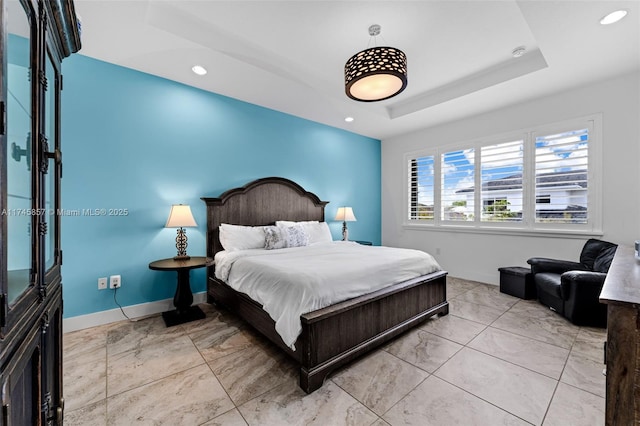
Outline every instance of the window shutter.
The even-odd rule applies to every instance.
[[[441,219],[447,221],[474,221],[474,215],[475,171],[474,149],[470,149],[447,152],[442,154],[441,159]]]
[[[425,156],[409,159],[409,191],[409,220],[433,221],[434,217],[434,155],[429,156]]]
[[[481,198],[482,202],[481,213],[481,220],[495,222],[521,222],[523,210],[523,186],[522,182],[523,174],[523,140],[496,144],[481,147]]]
[[[588,129],[581,129],[551,135],[539,136],[535,137],[535,192],[536,196],[535,215],[536,223],[579,224],[584,224],[588,222],[588,146],[589,140]]]

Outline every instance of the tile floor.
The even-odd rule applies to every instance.
[[[288,358],[232,314],[203,304],[207,319],[166,329],[160,316],[134,322],[122,322],[69,333],[64,335],[64,387],[66,403],[65,425],[261,425],[500,425],[604,425],[605,387],[602,358],[605,330],[574,326],[535,301],[525,301],[500,293],[498,287],[449,277],[450,315],[429,320],[377,350],[331,375],[320,390],[307,395],[297,387],[297,369]]]

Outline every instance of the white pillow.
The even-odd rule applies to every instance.
[[[314,223],[319,223],[319,221],[298,221],[300,222],[292,221],[287,221],[283,220],[281,221],[276,221],[276,226],[291,226],[299,224],[302,225]]]
[[[292,226],[274,226],[265,228],[265,242],[264,247],[269,250],[274,249],[278,249],[290,247],[300,247],[309,245],[309,235],[302,225],[294,225]]]
[[[264,248],[265,240],[265,232],[263,226],[245,226],[226,224],[221,224],[219,228],[219,239],[224,249],[228,251],[233,251],[260,248]]]
[[[296,222],[288,221],[277,221],[275,226],[283,226],[302,225],[305,230],[309,235],[309,244],[320,242],[331,242],[333,239],[329,228],[327,222],[311,221]]]

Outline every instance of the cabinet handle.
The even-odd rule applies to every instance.
[[[46,157],[50,159],[54,159],[56,164],[60,163],[61,161],[61,151],[57,149],[52,152],[47,152],[45,153]]]
[[[56,410],[57,424],[57,425],[62,426],[63,424],[64,415],[65,401],[64,397],[61,397],[59,401],[59,405]]]

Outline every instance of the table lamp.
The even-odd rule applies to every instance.
[[[348,241],[348,231],[346,222],[351,221],[356,221],[356,219],[353,212],[352,207],[339,207],[334,220],[340,221],[339,220],[343,221],[342,236],[343,236],[342,241]]]
[[[174,258],[174,260],[186,260],[190,259],[186,250],[188,246],[186,232],[183,228],[186,227],[193,227],[197,226],[193,216],[189,205],[177,204],[179,205],[172,205],[168,220],[167,221],[165,227],[168,228],[178,228],[177,231],[176,244],[177,254]]]

